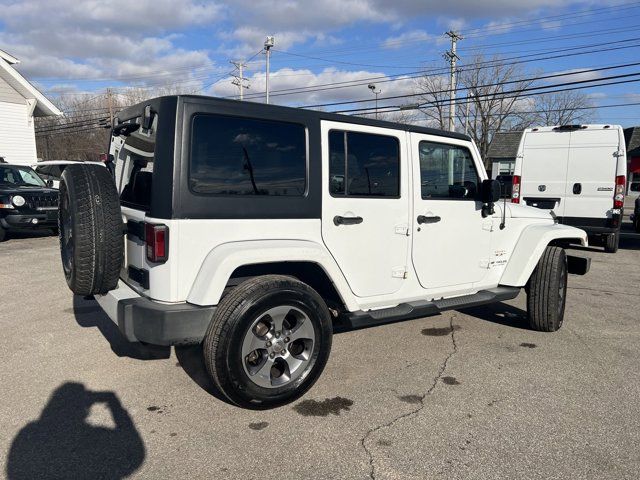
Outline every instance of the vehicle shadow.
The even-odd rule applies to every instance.
[[[95,300],[74,295],[73,300],[73,313],[76,321],[82,328],[97,328],[109,343],[112,350],[118,357],[127,357],[142,360],[149,360],[166,359],[170,357],[171,351],[170,347],[146,345],[138,343],[131,343],[123,336],[116,325],[104,312]]]
[[[176,358],[178,359],[178,364],[193,381],[202,389],[219,400],[229,404],[232,404],[226,397],[214,384],[211,380],[206,369],[203,358],[202,345],[193,345],[191,346],[176,346],[175,349]]]
[[[38,419],[24,426],[13,440],[9,452],[6,465],[6,473],[9,480],[48,478],[96,479],[100,478],[121,479],[135,472],[143,463],[146,454],[144,443],[132,420],[113,391],[94,392],[87,390],[83,384],[70,382],[60,386],[53,393]],[[114,427],[96,426],[87,422],[93,406],[101,403],[109,410]]]
[[[506,326],[523,330],[530,330],[528,323],[526,311],[514,306],[500,302],[498,303],[490,304],[462,309],[458,310],[459,312],[482,320]]]

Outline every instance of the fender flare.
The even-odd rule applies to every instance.
[[[305,262],[314,263],[321,267],[333,283],[348,310],[357,310],[358,306],[345,278],[333,258],[323,246],[313,241],[301,240],[260,240],[256,241],[246,241],[230,242],[219,245],[208,253],[197,275],[186,301],[196,305],[209,306],[218,304],[228,281],[232,274],[238,267],[255,264],[286,262]]]
[[[545,249],[553,240],[578,240],[582,246],[588,246],[587,235],[583,230],[574,227],[558,224],[551,225],[545,224],[534,224],[527,227],[523,230],[515,246],[500,280],[500,285],[522,287],[526,285]]]

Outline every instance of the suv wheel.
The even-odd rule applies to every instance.
[[[248,280],[234,289],[220,301],[204,340],[203,349],[206,367],[214,383],[230,401],[240,406],[251,408],[270,408],[290,402],[305,393],[315,382],[323,371],[330,353],[332,338],[332,326],[327,306],[315,290],[294,278],[280,275],[265,275]]]
[[[6,237],[6,231],[1,225],[0,228],[0,242],[4,241],[5,237]]]
[[[565,252],[562,248],[555,246],[548,246],[539,261],[529,281],[527,288],[527,312],[530,327],[535,330],[547,332],[557,331],[562,326],[566,302],[567,276],[567,260]]]
[[[605,252],[610,253],[616,253],[618,249],[620,236],[619,233],[613,233],[605,236],[604,246]]]

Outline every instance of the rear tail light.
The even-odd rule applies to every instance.
[[[521,177],[517,175],[513,175],[512,182],[512,189],[511,202],[516,204],[520,203],[520,193]]]
[[[146,256],[148,261],[156,263],[164,263],[168,258],[168,248],[169,230],[167,226],[163,225],[156,225],[147,223],[145,226],[145,234]]]
[[[615,186],[614,203],[614,208],[618,209],[619,208],[623,208],[624,204],[625,179],[625,176],[616,176]]]

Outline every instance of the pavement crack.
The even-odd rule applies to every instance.
[[[387,422],[369,429],[361,439],[360,443],[363,449],[368,456],[370,469],[368,477],[372,480],[376,480],[375,463],[375,459],[373,451],[368,448],[367,443],[368,438],[375,433],[383,429],[389,428],[404,419],[417,415],[425,406],[425,401],[426,397],[433,393],[444,374],[451,359],[458,351],[458,347],[455,336],[456,329],[453,322],[456,317],[455,313],[450,317],[449,326],[451,331],[450,335],[452,348],[440,366],[437,374],[433,379],[431,384],[424,394],[420,396],[420,401],[416,408],[402,414]]]

